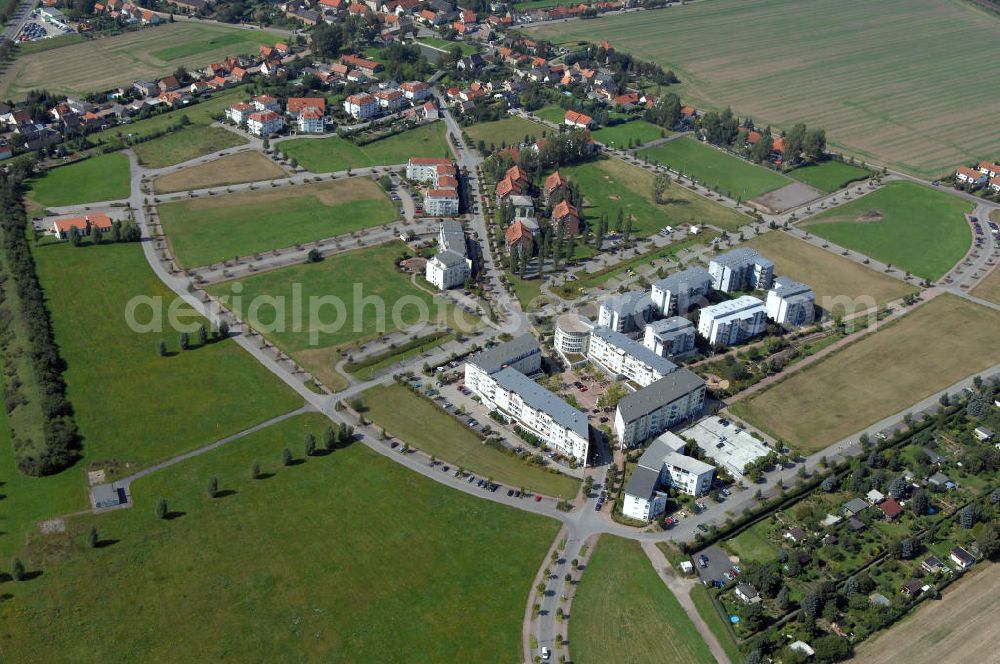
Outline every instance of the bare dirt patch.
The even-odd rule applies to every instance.
[[[781,188],[748,201],[748,204],[767,213],[774,214],[801,206],[823,195],[819,190],[800,182],[795,182]]]
[[[900,661],[909,664],[937,664],[943,662],[996,662],[996,654],[1000,641],[1000,632],[995,627],[995,616],[1000,607],[1000,566],[985,563],[975,574],[970,575],[948,588],[940,601],[925,601],[913,616],[883,634],[861,645],[853,661],[863,664],[892,664]]]
[[[39,533],[48,535],[53,534],[64,533],[66,530],[66,525],[64,519],[59,518],[38,522]]]
[[[401,266],[407,273],[418,275],[424,273],[426,267],[427,259],[420,257],[414,257],[402,261]]]
[[[884,214],[877,210],[873,210],[865,213],[857,217],[856,220],[860,222],[875,222],[883,220],[885,218]]]
[[[265,156],[255,151],[245,151],[225,156],[210,162],[186,168],[161,176],[153,181],[154,191],[159,194],[282,178],[287,174],[283,169]]]

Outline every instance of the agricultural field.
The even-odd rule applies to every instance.
[[[743,2],[694,3],[683,8],[541,25],[530,33],[557,41],[606,39],[619,48],[674,70],[683,83],[678,88],[683,99],[701,108],[723,109],[730,104],[739,115],[748,115],[761,125],[771,124],[787,129],[800,120],[825,129],[833,144],[869,161],[876,160],[923,177],[937,177],[961,163],[994,158],[1000,149],[1000,138],[992,129],[992,118],[1000,114],[1000,98],[983,85],[976,69],[964,67],[965,53],[990,50],[1000,35],[1000,24],[994,14],[958,0],[890,0],[876,4],[861,0],[821,0],[805,3],[788,0],[750,0]],[[858,47],[846,50],[839,47],[847,32]],[[939,118],[950,118],[944,127]]]
[[[619,209],[633,217],[633,236],[645,236],[657,233],[666,225],[677,226],[685,223],[694,225],[709,224],[723,229],[734,230],[750,222],[749,218],[740,213],[722,206],[681,186],[671,185],[665,194],[666,204],[653,203],[653,173],[611,157],[559,169],[561,174],[575,182],[581,190],[585,203],[583,213],[590,224],[596,222],[602,214],[607,214],[610,228],[614,227]]]
[[[42,177],[29,181],[30,191],[28,195],[33,202],[44,207],[55,206],[66,206],[79,204],[128,198],[130,194],[130,171],[128,159],[125,155],[112,153],[93,157],[74,163],[51,169]]]
[[[627,149],[633,141],[643,144],[668,136],[669,132],[662,128],[645,120],[637,119],[612,125],[593,131],[592,135],[595,140],[612,148]]]
[[[666,662],[711,663],[715,660],[676,598],[661,580],[638,542],[605,535],[597,543],[585,573],[580,580],[569,623],[569,640],[572,645],[573,659],[581,664],[593,662],[626,662],[637,664]]]
[[[445,138],[445,122],[435,122],[361,146],[338,136],[322,139],[294,139],[278,143],[275,147],[291,158],[296,158],[300,166],[310,172],[323,173],[373,166],[405,164],[410,157],[452,157]]]
[[[352,178],[293,186],[267,187],[252,191],[164,203],[158,207],[161,223],[180,264],[186,267],[202,266],[225,260],[349,233],[389,222],[396,218],[396,210],[382,189],[368,178]]]
[[[653,162],[666,166],[695,180],[701,185],[720,192],[732,198],[746,201],[788,185],[790,181],[781,174],[745,161],[716,148],[702,143],[691,137],[685,137],[642,150],[637,154]]]
[[[811,286],[817,298],[817,303],[826,310],[843,314],[850,313],[851,309],[863,310],[875,305],[881,306],[891,301],[898,300],[910,293],[915,293],[918,289],[897,279],[779,231],[772,231],[751,238],[742,245],[754,249],[775,263],[775,274],[788,276]],[[831,298],[825,306],[823,300],[827,298]],[[844,303],[832,304],[839,299]]]
[[[939,602],[926,602],[911,616],[884,633],[860,645],[852,661],[862,664],[887,664],[903,661],[913,664],[934,664],[951,661],[960,662],[989,661],[994,658],[999,644],[992,618],[1000,607],[1000,566],[987,563],[972,575],[947,589]]]
[[[294,306],[285,306],[276,316],[274,306],[260,306],[258,328],[264,330],[266,336],[331,388],[345,383],[334,367],[341,358],[339,350],[354,342],[362,342],[378,334],[419,323],[426,312],[431,322],[466,330],[470,324],[479,324],[478,319],[465,323],[456,319],[453,307],[413,284],[409,276],[397,270],[393,262],[407,250],[400,241],[352,251],[328,257],[319,263],[295,266],[256,275],[238,281],[244,309],[259,296],[275,297],[286,303],[293,303],[293,290],[300,292],[301,311],[297,313]],[[233,281],[211,286],[207,289],[216,296],[232,297],[235,293]],[[312,296],[333,298],[343,304],[343,310],[333,303],[316,301],[318,314],[302,320],[309,312]],[[360,297],[374,298],[384,303],[385,316],[377,315],[378,307],[369,300],[363,308],[355,300],[355,286],[360,290]]]
[[[143,478],[132,485],[135,508],[95,516],[87,514],[67,521],[67,534],[51,536],[21,554],[29,569],[43,572],[35,580],[5,585],[6,599],[0,607],[0,633],[6,657],[14,661],[133,660],[137,661],[254,660],[285,661],[293,651],[303,660],[343,663],[367,660],[408,661],[417,652],[428,661],[510,662],[520,657],[522,617],[532,578],[558,530],[557,522],[459,493],[413,473],[358,443],[304,459],[302,439],[308,432],[321,439],[328,420],[317,413],[284,421],[214,451]],[[168,500],[169,519],[157,519],[153,509],[159,496]],[[98,528],[100,547],[86,548],[83,538],[91,526]],[[299,463],[283,467],[280,454],[287,445]],[[205,489],[213,476],[218,480],[220,495],[211,499]],[[37,639],[38,621],[53,628],[49,638]],[[264,478],[250,479],[250,467],[259,462]],[[85,616],[66,607],[86,607]]]
[[[871,171],[856,165],[851,164],[838,160],[830,159],[817,163],[801,166],[787,173],[788,176],[825,193],[831,193],[843,188],[853,182],[866,179],[871,175]]]
[[[170,166],[221,150],[246,144],[247,140],[233,132],[221,127],[193,126],[152,140],[137,144],[133,148],[141,164],[148,168],[155,169]]]
[[[365,415],[389,434],[452,465],[511,487],[523,487],[531,491],[569,500],[576,496],[580,484],[578,480],[558,473],[551,473],[487,446],[458,420],[423,398],[410,392],[405,386],[396,383],[386,386],[377,386],[365,392],[361,398],[368,409]]]
[[[178,333],[169,328],[167,309],[174,297],[152,273],[138,244],[113,244],[73,247],[67,242],[41,244],[34,252],[38,272],[52,314],[55,337],[67,366],[64,376],[82,435],[86,460],[121,460],[144,466],[208,443],[301,406],[301,399],[229,339],[180,352]],[[154,327],[153,309],[162,316],[163,331],[132,331],[125,316],[133,302],[135,322]],[[158,356],[157,343],[164,338],[169,351],[166,357]],[[180,307],[182,323],[193,320],[187,307]],[[148,306],[137,302],[135,298],[150,298]]]
[[[924,279],[934,281],[944,275],[965,255],[971,244],[972,231],[963,214],[972,211],[972,204],[958,197],[911,182],[890,182],[879,190],[806,220],[800,227],[831,242],[886,263]]]
[[[945,293],[922,305],[900,319],[790,376],[746,400],[730,406],[733,413],[804,453],[816,452],[881,419],[906,410],[910,406],[974,373],[1000,362],[1000,348],[993,341],[1000,322],[1000,313]]]
[[[136,80],[158,80],[182,65],[192,70],[223,59],[229,55],[256,52],[261,44],[272,45],[280,39],[278,35],[257,30],[246,30],[222,25],[183,21],[125,33],[120,35],[88,40],[21,56],[0,75],[0,96],[7,98],[23,97],[30,89],[44,89],[56,94],[81,95],[132,83]]]
[[[463,128],[473,144],[479,141],[483,141],[486,147],[494,146],[498,147],[520,145],[524,142],[526,137],[533,137],[537,140],[554,130],[518,116],[512,116],[501,120],[476,124]]]
[[[288,174],[273,161],[257,151],[245,151],[227,155],[205,163],[180,169],[159,177],[152,181],[154,192],[158,194],[183,191],[280,178]]]

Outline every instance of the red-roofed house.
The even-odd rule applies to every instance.
[[[378,90],[374,95],[378,102],[380,107],[385,109],[390,112],[398,110],[406,102],[403,93],[398,90]]]
[[[531,252],[533,244],[533,238],[529,229],[519,220],[512,223],[508,228],[505,235],[507,251],[512,254],[515,246],[521,251]]]
[[[297,128],[300,133],[323,133],[325,128],[325,120],[324,111],[317,107],[313,106],[308,106],[300,111],[297,118]]]
[[[521,190],[519,186],[507,176],[499,181],[496,187],[496,196],[498,204],[502,204],[509,196],[521,194]]]
[[[553,210],[552,215],[552,223],[557,228],[562,227],[564,232],[569,235],[577,235],[580,231],[580,221],[578,211],[574,206],[563,200],[558,203]]]
[[[270,95],[260,95],[252,98],[252,103],[256,111],[271,111],[276,112],[280,111],[280,105],[277,99]]]
[[[980,186],[985,184],[989,180],[989,176],[981,171],[962,166],[956,170],[956,179],[960,182],[968,184],[971,186]]]
[[[902,508],[896,500],[892,498],[889,498],[878,505],[878,507],[882,512],[886,520],[896,520],[903,512]]]
[[[550,202],[554,194],[566,186],[567,182],[560,174],[558,171],[555,171],[547,177],[544,184],[544,189],[546,200]]]
[[[280,131],[284,126],[284,122],[281,116],[277,113],[273,111],[257,111],[250,114],[247,119],[247,128],[248,132],[254,135],[262,137],[267,136]]]
[[[59,239],[65,239],[69,236],[71,229],[75,228],[80,234],[86,236],[91,232],[91,228],[96,227],[101,233],[108,232],[112,229],[112,222],[106,213],[91,213],[84,216],[58,219],[53,222],[52,232]]]
[[[226,116],[237,124],[241,125],[245,124],[249,116],[255,109],[250,103],[237,103],[230,106],[226,109]]]
[[[593,120],[590,116],[571,110],[566,110],[564,117],[564,123],[565,125],[577,128],[588,128],[593,124]]]
[[[299,98],[291,97],[287,99],[286,108],[286,112],[293,117],[297,118],[301,112],[308,108],[313,108],[318,109],[321,113],[325,113],[326,105],[326,100],[322,97],[303,97]]]
[[[379,107],[378,101],[372,95],[365,93],[361,93],[348,96],[344,103],[344,110],[353,117],[357,119],[366,119],[372,117],[377,114]]]
[[[986,174],[991,178],[1000,176],[1000,164],[998,164],[993,162],[981,161],[978,166],[979,171]]]
[[[415,102],[422,100],[430,96],[430,86],[426,83],[419,81],[414,81],[410,82],[404,82],[399,86],[405,98]]]
[[[368,76],[372,76],[382,69],[382,65],[377,62],[359,57],[355,55],[344,55],[339,59],[342,63],[353,69],[357,69]]]
[[[522,188],[528,184],[528,176],[519,165],[515,164],[506,171],[506,177]]]

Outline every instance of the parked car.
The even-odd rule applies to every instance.
[[[534,502],[539,502],[542,500],[542,496],[540,495],[535,495],[534,500],[536,501]]]
[[[707,568],[707,567],[709,560],[707,556],[703,554],[699,556],[698,563],[701,568]]]

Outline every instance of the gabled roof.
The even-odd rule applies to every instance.
[[[552,218],[555,220],[559,220],[568,216],[577,218],[579,217],[577,209],[565,200],[561,200],[554,208],[552,214]]]

